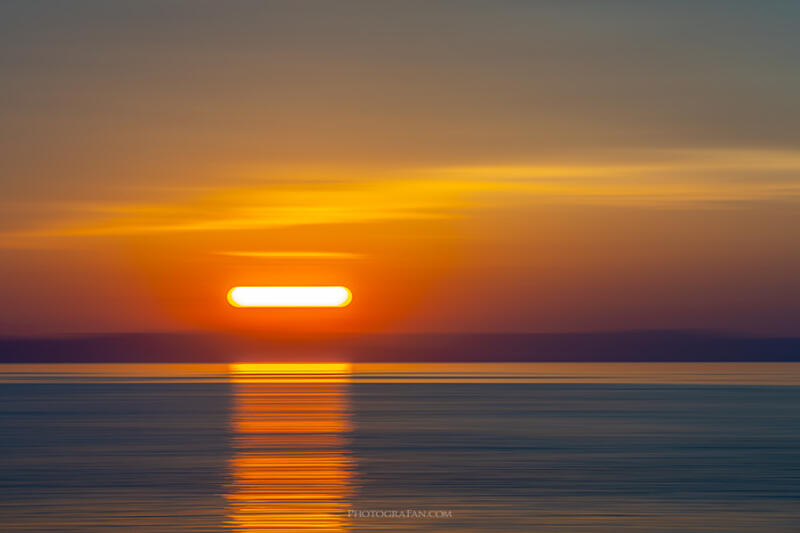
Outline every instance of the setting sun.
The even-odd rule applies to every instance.
[[[266,287],[251,286],[253,287],[234,287],[228,293],[228,302],[235,307],[346,307],[352,299],[352,293],[348,288],[340,286],[288,286]]]

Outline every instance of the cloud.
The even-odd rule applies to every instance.
[[[260,259],[359,259],[364,257],[364,254],[345,252],[315,251],[218,251],[214,254],[233,257],[240,257]]]
[[[632,156],[622,163],[510,165],[467,165],[397,170],[385,175],[340,175],[333,179],[270,182],[237,187],[222,187],[179,201],[128,205],[113,203],[87,205],[83,217],[61,220],[49,218],[43,227],[18,229],[0,236],[5,247],[39,238],[140,235],[165,233],[237,231],[280,228],[305,225],[366,224],[389,220],[450,219],[501,206],[506,202],[581,204],[662,208],[690,206],[694,208],[730,206],[748,202],[795,201],[800,199],[800,152],[768,150],[682,150],[678,151],[651,151],[644,155]],[[225,252],[276,257],[296,252]]]

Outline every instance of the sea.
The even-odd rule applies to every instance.
[[[288,531],[343,532],[379,531],[504,532],[800,532],[800,363],[361,363],[241,363],[231,364],[0,364],[0,532],[265,532]]]

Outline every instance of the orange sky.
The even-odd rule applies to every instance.
[[[233,11],[203,2],[193,6],[80,2],[72,6],[3,6],[0,10],[0,77],[2,189],[0,224],[0,335],[157,330],[199,330],[265,332],[424,331],[564,331],[649,328],[708,328],[767,334],[799,334],[800,303],[800,160],[796,36],[787,20],[798,14],[793,7],[729,6],[722,18],[715,7],[676,3],[645,10],[630,4],[565,6],[409,4],[332,6],[321,2],[312,11],[271,4]],[[353,289],[353,304],[340,310],[232,309],[224,296],[233,285],[345,285]]]

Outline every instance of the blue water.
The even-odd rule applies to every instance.
[[[186,372],[173,368],[166,377],[151,368],[134,376],[110,365],[91,375],[53,368],[6,369],[0,389],[0,512],[3,531],[135,531],[139,532],[284,531],[666,531],[800,531],[800,366],[783,365],[777,375],[766,366],[752,372],[720,367],[682,365],[679,378],[665,378],[662,370],[618,367],[618,380],[577,364],[566,379],[536,380],[544,374],[541,367],[520,365],[492,379],[438,369],[434,378],[425,365],[415,365],[414,371],[318,372],[318,368],[288,375],[272,371],[225,375],[218,370]]]

